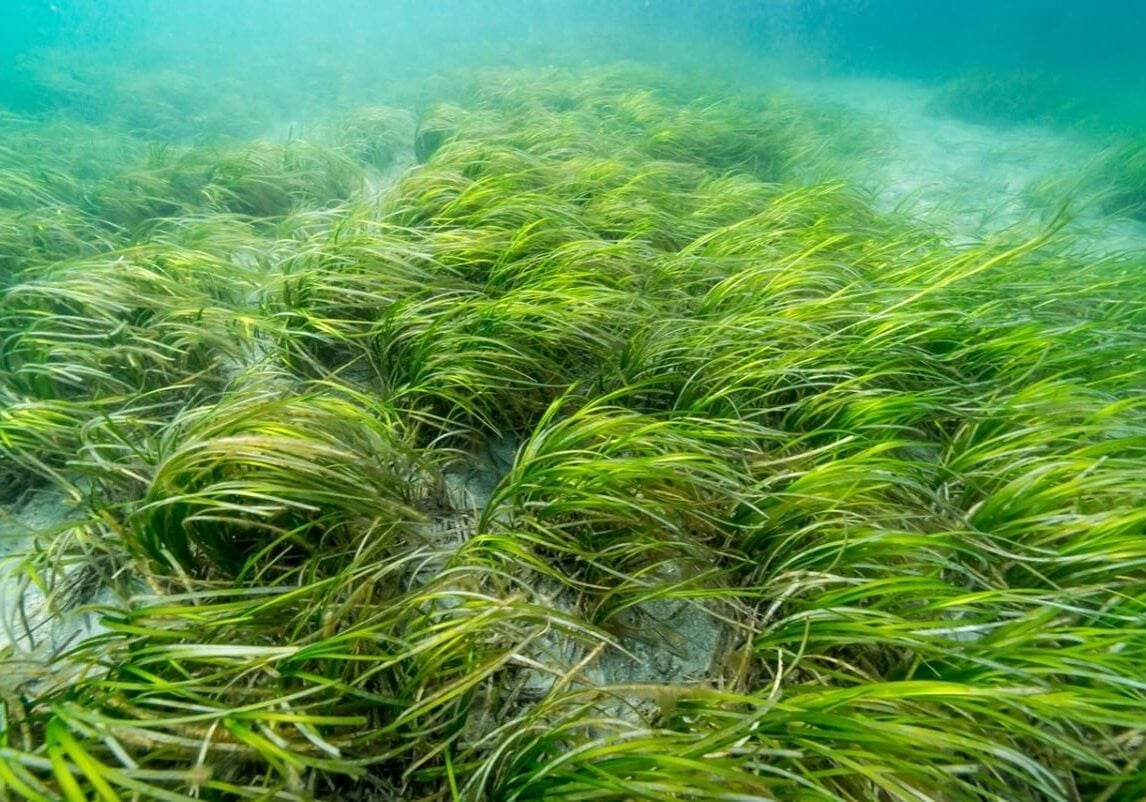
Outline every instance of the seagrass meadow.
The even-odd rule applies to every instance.
[[[573,66],[518,65],[447,71],[268,134],[255,107],[219,86],[199,117],[202,89],[153,72],[107,78],[118,99],[91,113],[75,80],[41,78],[72,104],[0,115],[0,527],[6,536],[0,683],[0,800],[414,800],[424,802],[849,800],[855,802],[1131,802],[1146,799],[1146,248],[1095,247],[1093,220],[1142,214],[1142,146],[1129,136],[1095,158],[1087,185],[1101,187],[1087,212],[1045,197],[1024,225],[956,237],[942,219],[878,203],[862,176],[885,155],[889,133],[851,108],[671,66],[601,61]]]

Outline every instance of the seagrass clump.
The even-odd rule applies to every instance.
[[[129,185],[122,219],[109,227],[65,181],[11,188],[31,210],[64,201],[58,258],[13,248],[29,231],[0,225],[0,263],[9,271],[0,300],[0,473],[66,495],[73,513],[21,563],[49,603],[24,623],[48,628],[86,561],[106,577],[99,630],[56,652],[33,652],[0,679],[0,796],[22,799],[746,800],[1125,800],[1145,798],[1146,528],[1146,315],[1141,256],[1088,257],[1061,227],[954,246],[925,224],[877,211],[845,181],[820,180],[858,153],[839,111],[693,82],[669,71],[627,67],[476,72],[457,78],[415,118],[377,106],[353,115],[341,140],[247,145],[152,158],[161,193]]]

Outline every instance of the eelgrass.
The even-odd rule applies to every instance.
[[[1088,103],[1080,99],[1080,87],[1072,86],[1062,78],[1048,73],[1029,70],[1014,70],[991,72],[981,70],[964,73],[940,85],[930,103],[931,111],[961,118],[970,122],[1000,126],[1040,124],[1076,125],[1095,110],[1095,102]]]
[[[290,554],[321,555],[353,548],[362,537],[396,538],[395,530],[420,522],[415,489],[431,481],[420,480],[417,454],[403,442],[392,412],[363,398],[307,397],[296,398],[260,398],[224,401],[222,406],[191,411],[155,436],[156,460],[145,494],[130,515],[131,538],[154,560],[170,562],[192,575],[202,568],[232,575],[258,567],[259,563],[292,562]]]
[[[1097,177],[1104,206],[1114,213],[1123,215],[1139,220],[1146,220],[1146,145],[1141,142],[1127,142],[1111,146],[1100,160]]]
[[[264,144],[231,151],[202,204],[134,213],[135,248],[121,239],[67,262],[21,264],[4,297],[0,475],[30,472],[67,489],[91,514],[25,565],[44,587],[62,587],[79,555],[94,555],[121,598],[102,601],[104,631],[0,683],[0,792],[15,798],[204,798],[496,800],[1130,800],[1144,796],[1146,705],[1146,456],[1141,259],[1080,256],[1062,230],[955,247],[916,224],[877,213],[843,185],[799,183],[831,163],[833,115],[743,96],[715,104],[681,81],[631,69],[478,74],[425,113],[412,144],[421,162],[376,199],[350,185],[393,160],[402,115],[367,109],[333,150]],[[490,441],[519,444],[483,507],[455,488],[463,467]],[[665,609],[692,610],[708,629],[689,644]],[[662,667],[683,656],[706,665],[692,676]]]
[[[52,267],[8,288],[0,302],[3,318],[0,328],[0,362],[5,372],[5,385],[25,395],[47,399],[74,397],[100,398],[159,390],[201,379],[205,388],[223,382],[228,361],[238,362],[243,346],[242,306],[234,286],[227,287],[228,264],[207,254],[169,249],[145,248]]]
[[[169,221],[220,215],[237,215],[250,232],[249,223],[276,224],[297,212],[313,213],[356,198],[379,174],[407,158],[406,146],[412,124],[408,114],[384,108],[368,108],[348,117],[334,131],[315,125],[315,138],[295,138],[285,142],[265,141],[239,142],[217,137],[190,146],[177,142],[148,142],[131,132],[82,125],[64,118],[44,121],[16,118],[0,127],[0,285],[9,282],[25,269],[71,258],[87,257],[148,241]]]

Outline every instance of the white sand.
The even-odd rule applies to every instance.
[[[0,508],[0,652],[10,646],[32,658],[46,658],[80,639],[98,631],[98,617],[83,609],[63,611],[50,609],[43,590],[30,581],[22,569],[21,553],[34,546],[35,542],[46,543],[77,517],[63,495],[56,490],[42,489],[27,494],[18,505]]]
[[[1083,136],[1039,125],[1019,126],[1003,129],[970,123],[927,111],[934,90],[917,84],[895,80],[834,78],[815,81],[787,80],[785,87],[798,96],[838,104],[859,112],[887,134],[880,155],[857,165],[855,180],[873,192],[878,208],[904,210],[944,226],[956,239],[979,239],[1015,225],[1036,228],[1069,200],[1074,217],[1073,229],[1087,246],[1103,253],[1146,250],[1146,224],[1105,216],[1095,204],[1094,189],[1085,185],[1086,172],[1100,153],[1104,143]]]

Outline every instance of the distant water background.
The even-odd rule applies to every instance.
[[[715,68],[732,51],[775,57],[795,70],[822,75],[866,75],[940,81],[969,70],[1031,71],[1088,95],[1088,111],[1101,111],[1113,125],[1142,121],[1146,83],[1146,4],[1132,0],[1090,3],[1055,0],[966,0],[956,3],[906,0],[415,0],[14,0],[6,5],[0,36],[3,102],[19,111],[53,104],[29,76],[29,69],[45,49],[68,51],[89,64],[102,61],[186,70],[205,76],[227,71],[257,84],[260,69],[272,65],[280,78],[332,60],[405,72],[424,70],[451,63],[602,56],[648,55],[669,39],[683,49],[682,39],[703,42],[706,52],[676,55],[711,59]]]

